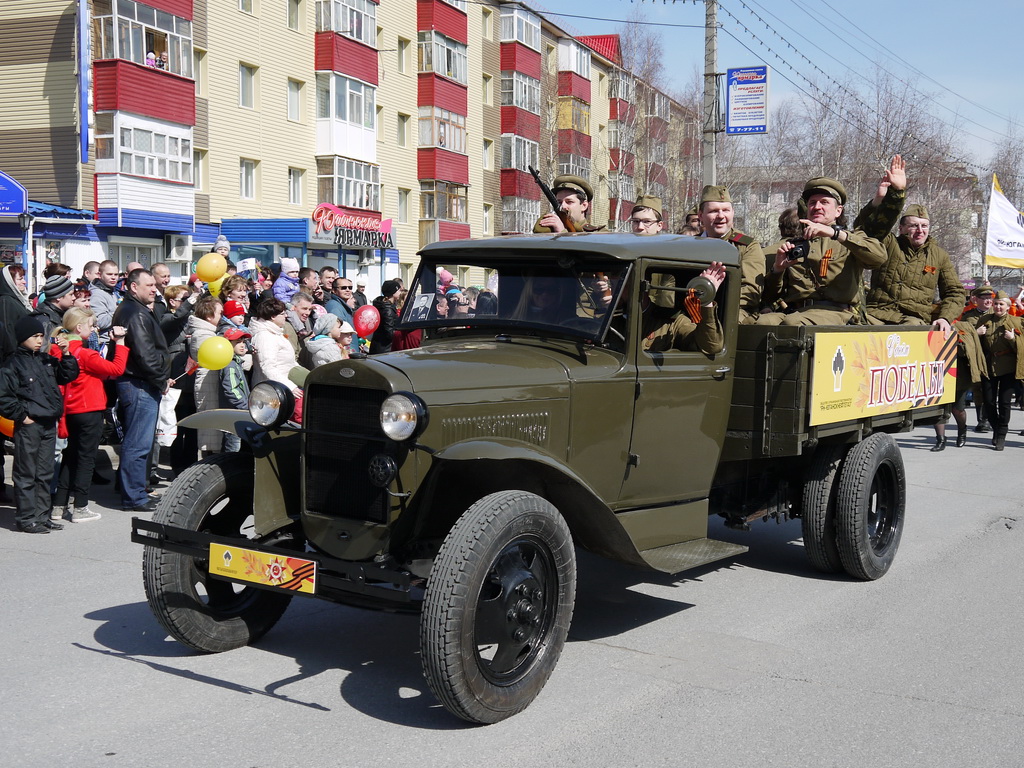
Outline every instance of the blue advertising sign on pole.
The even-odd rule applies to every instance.
[[[6,173],[0,171],[0,216],[17,216],[27,211],[27,193],[23,186]]]
[[[763,134],[768,132],[768,118],[769,68],[764,65],[751,67],[727,69],[726,122],[726,135]]]

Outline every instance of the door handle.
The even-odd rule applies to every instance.
[[[718,368],[714,371],[713,378],[724,379],[726,375],[731,371],[731,366],[723,366]]]

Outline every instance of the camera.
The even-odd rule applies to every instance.
[[[810,250],[810,241],[803,238],[792,238],[787,241],[792,244],[793,248],[788,252],[787,257],[789,261],[795,261],[808,257]]]

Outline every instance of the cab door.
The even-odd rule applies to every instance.
[[[717,466],[725,434],[732,391],[732,369],[739,281],[732,270],[718,292],[717,310],[725,333],[725,349],[712,357],[696,351],[649,352],[643,350],[642,337],[662,321],[670,319],[683,307],[684,293],[665,290],[666,287],[685,287],[703,268],[654,263],[645,266],[641,288],[642,311],[635,314],[630,349],[635,350],[636,383],[628,464],[620,495],[620,508],[685,502],[706,498]]]

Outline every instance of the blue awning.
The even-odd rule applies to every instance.
[[[54,218],[81,219],[95,219],[94,211],[90,211],[59,206],[30,200],[28,203],[28,211],[33,217]]]

